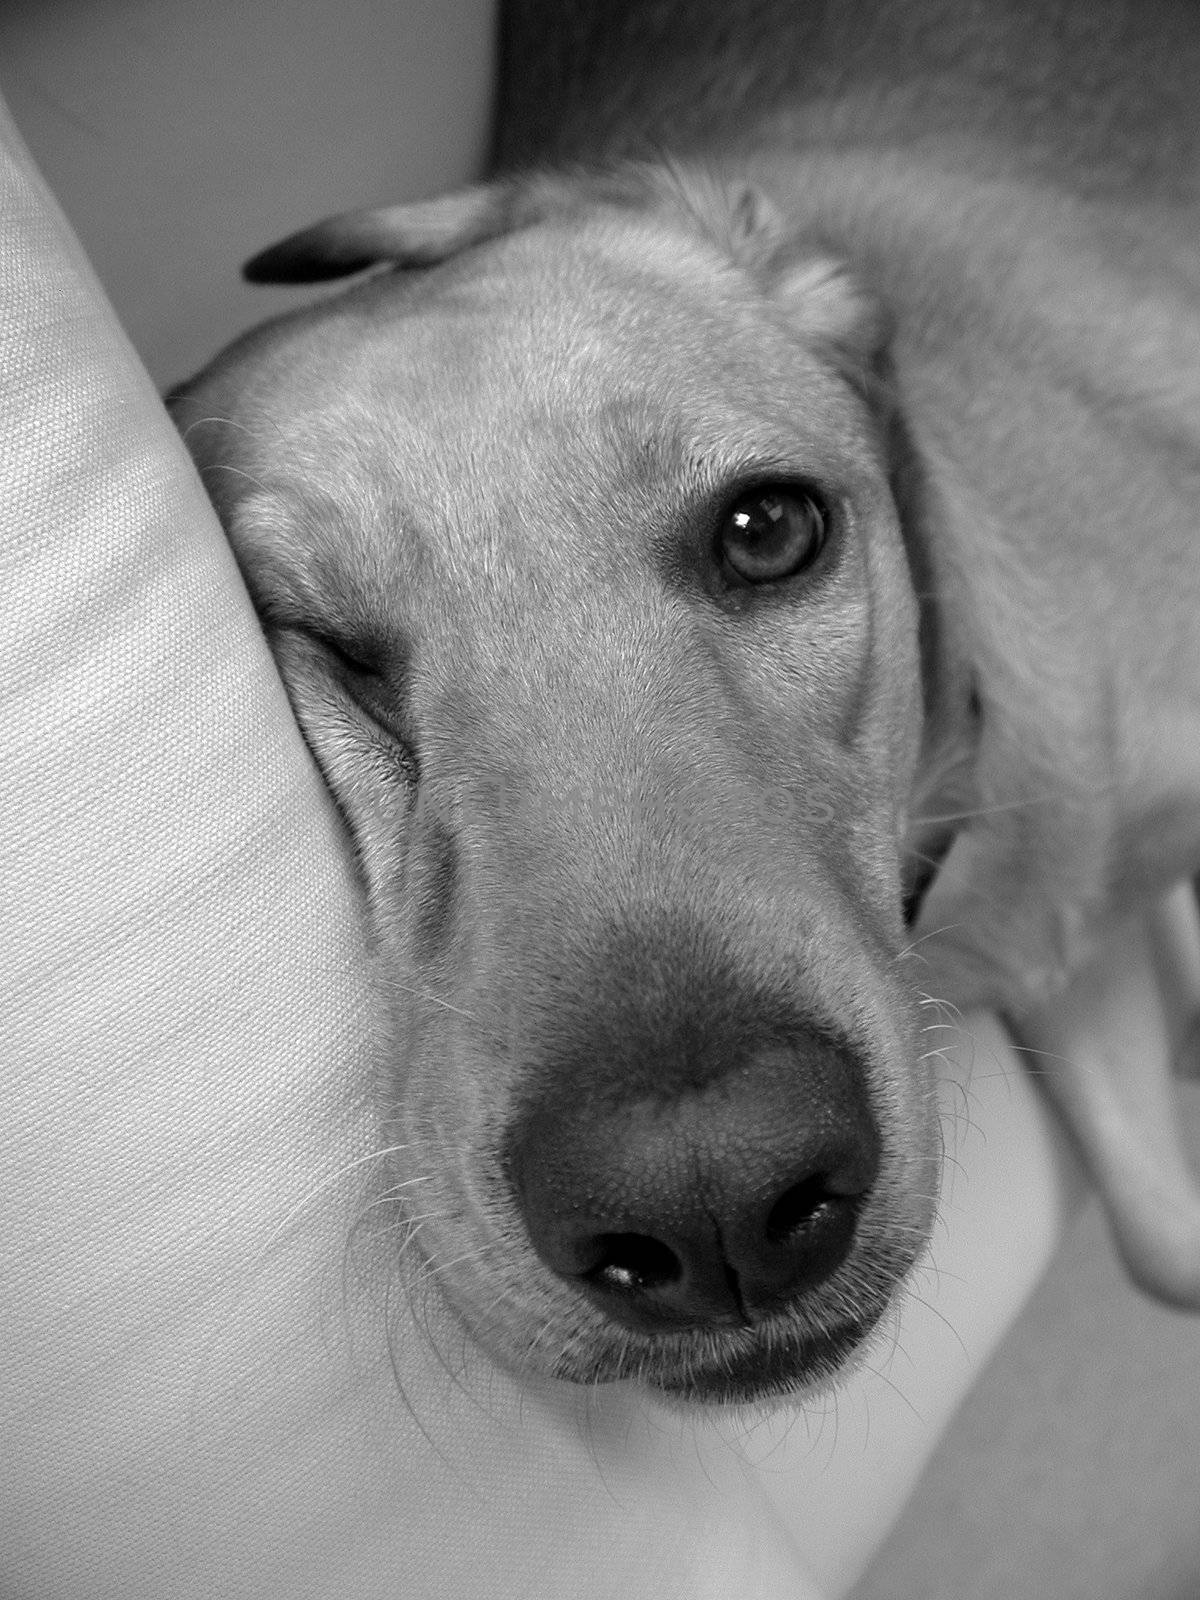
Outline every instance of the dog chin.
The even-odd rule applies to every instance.
[[[590,1364],[565,1358],[556,1366],[556,1378],[589,1385],[630,1380],[655,1391],[668,1402],[709,1407],[776,1406],[790,1399],[809,1398],[827,1391],[836,1381],[844,1378],[887,1309],[886,1305],[821,1333],[773,1328],[757,1334],[746,1333],[729,1343],[713,1335],[697,1340],[690,1350],[673,1341],[670,1348],[629,1347]]]

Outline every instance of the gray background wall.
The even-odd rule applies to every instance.
[[[483,155],[489,107],[493,22],[493,0],[204,0],[7,0],[0,8],[0,88],[19,127],[60,200],[151,373],[163,386],[185,376],[238,331],[276,310],[297,304],[296,293],[244,287],[236,275],[243,259],[287,232],[340,209],[432,194],[476,174]]]

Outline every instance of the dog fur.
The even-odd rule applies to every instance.
[[[837,1372],[891,1304],[930,1234],[940,1157],[928,1000],[997,1006],[1031,1040],[1056,991],[1149,900],[1200,867],[1200,250],[1200,157],[1187,68],[1200,66],[1200,29],[1183,5],[1010,0],[988,11],[956,3],[544,6],[519,0],[505,18],[495,176],[454,196],[338,217],[263,253],[247,270],[262,281],[313,281],[381,267],[348,291],[249,333],[171,403],[244,568],[302,725],[356,844],[393,1030],[389,1133],[424,1186],[412,1247],[476,1335],[503,1361],[582,1382],[632,1376],[692,1399],[741,1401],[817,1384]],[[582,1149],[588,1120],[622,1138],[675,1201],[687,1152],[708,1148],[738,1072],[756,1085],[728,1113],[749,1147],[805,1120],[796,1080],[831,1119],[871,1124],[872,1156],[847,1254],[818,1281],[726,1316],[647,1324],[618,1314],[531,1240],[529,1215],[558,1180],[549,1125]],[[738,496],[775,482],[818,491],[829,535],[812,569],[751,585],[730,572],[720,533]],[[1179,1304],[1200,1305],[1200,1207],[1165,1249],[1130,1254],[1147,1287]],[[1123,1238],[1145,1231],[1147,1200],[1110,1183],[1106,1199]]]

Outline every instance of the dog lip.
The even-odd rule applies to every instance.
[[[691,1360],[677,1348],[656,1353],[641,1346],[585,1372],[560,1370],[556,1375],[568,1381],[598,1383],[632,1380],[673,1402],[730,1406],[775,1403],[832,1381],[879,1322],[888,1306],[886,1301],[854,1318],[818,1334],[792,1335],[779,1331],[770,1342],[741,1343],[727,1354],[714,1353],[710,1343],[705,1357]]]
[[[753,1351],[703,1367],[653,1377],[654,1385],[672,1399],[709,1404],[737,1405],[776,1401],[833,1378],[873,1329],[883,1311],[817,1335],[779,1344],[765,1351]]]

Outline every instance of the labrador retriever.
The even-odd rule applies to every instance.
[[[1200,866],[1200,220],[1200,24],[1172,0],[1002,0],[987,11],[957,1],[516,3],[504,17],[496,155],[489,181],[433,200],[340,215],[263,252],[246,270],[258,282],[360,281],[245,336],[171,400],[245,573],[305,733],[354,840],[389,1018],[388,1137],[422,1185],[406,1252],[498,1360],[580,1383],[632,1378],[689,1401],[747,1401],[812,1390],[837,1376],[896,1300],[931,1235],[942,1152],[933,1076],[949,1003],[995,1005],[1033,1046],[1056,993],[1126,917]],[[1159,1225],[1160,1196],[1111,1176],[1131,1134],[1084,1075],[1051,1058],[1045,1072],[1083,1137],[1134,1271],[1164,1298],[1200,1306],[1200,1204],[1177,1163],[1172,1230]]]

